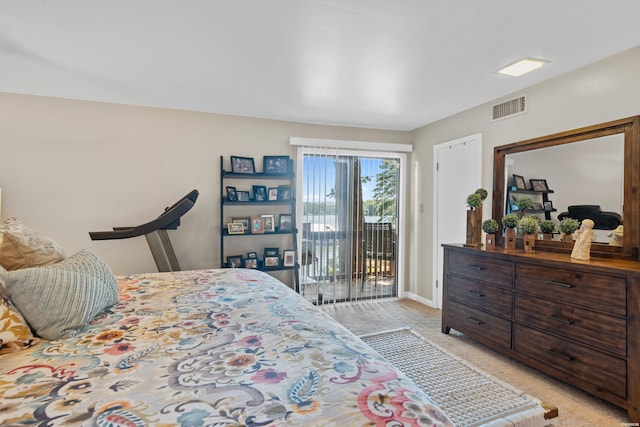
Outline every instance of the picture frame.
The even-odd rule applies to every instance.
[[[255,259],[259,258],[257,256],[257,252],[248,252],[247,254],[247,258],[254,259],[255,257]]]
[[[253,185],[253,196],[255,201],[266,201],[267,199],[267,191],[266,186],[262,185]]]
[[[257,258],[245,258],[244,261],[244,266],[245,268],[256,269],[258,268],[258,262]]]
[[[242,202],[249,202],[250,200],[250,192],[248,191],[236,191],[237,197],[237,201]]]
[[[226,186],[227,198],[228,201],[236,201],[238,200],[237,196],[237,192],[236,187],[232,186]]]
[[[280,232],[286,232],[293,231],[293,215],[288,213],[282,213],[279,215],[278,230]]]
[[[274,215],[270,214],[262,214],[261,217],[263,221],[263,228],[265,233],[271,232],[275,232],[275,220]]]
[[[277,200],[283,200],[281,201],[291,200],[291,185],[280,185],[278,186],[277,195]]]
[[[284,250],[283,253],[283,266],[286,267],[294,267],[295,265],[295,251],[293,250]]]
[[[268,200],[271,201],[277,201],[278,199],[278,188],[276,187],[270,187],[268,190]]]
[[[515,187],[520,190],[526,190],[526,183],[524,177],[520,175],[515,174],[511,175],[513,176]]]
[[[547,179],[530,179],[531,188],[535,191],[548,191],[548,186],[546,180]]]
[[[243,264],[243,259],[242,255],[236,255],[232,256],[227,256],[227,266],[231,268],[242,268]]]
[[[279,267],[280,265],[280,260],[279,256],[265,256],[264,259],[264,267],[267,268]]]
[[[551,201],[544,201],[543,204],[544,210],[547,211],[552,211],[553,209],[553,205]]]
[[[255,164],[253,158],[247,157],[231,156],[231,168],[233,173],[248,174],[255,174]]]
[[[263,221],[261,217],[251,217],[251,233],[254,234],[263,234],[264,232],[264,225]]]
[[[250,227],[250,222],[251,218],[249,217],[232,217],[230,221],[236,223],[240,223],[243,225],[245,232],[248,232]]]
[[[543,204],[541,203],[534,202],[532,205],[532,210],[539,211],[543,210]]]
[[[290,172],[289,165],[290,159],[288,155],[283,156],[263,156],[263,170],[265,174],[270,174],[285,175]]]
[[[231,222],[227,224],[227,230],[229,235],[245,234],[245,229],[242,223],[238,222]]]
[[[264,251],[264,257],[273,256],[279,257],[279,248],[269,247],[271,248],[265,248]]]

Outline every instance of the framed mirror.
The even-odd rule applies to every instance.
[[[624,231],[621,246],[612,244],[605,238],[599,238],[591,246],[591,256],[638,260],[640,253],[640,115],[623,119],[500,146],[494,148],[494,168],[492,217],[499,222],[508,211],[512,201],[506,197],[514,184],[512,175],[523,176],[526,170],[525,182],[534,179],[534,185],[542,181],[549,186],[555,214],[551,219],[558,225],[558,215],[567,214],[568,206],[583,205],[600,206],[604,212],[620,215]],[[555,240],[537,240],[536,250],[570,253],[574,242]],[[497,235],[497,243],[503,243],[503,236]],[[589,153],[585,160],[580,157],[583,153]],[[586,168],[586,172],[577,168]],[[553,187],[555,182],[557,191]]]

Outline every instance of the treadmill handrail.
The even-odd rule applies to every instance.
[[[114,227],[112,231],[103,231],[89,232],[91,240],[98,240],[121,239],[130,238],[148,234],[158,230],[176,227],[173,223],[179,224],[179,219],[192,208],[196,201],[199,194],[198,190],[194,189],[180,200],[170,207],[166,208],[164,212],[157,218],[149,222],[133,227]]]

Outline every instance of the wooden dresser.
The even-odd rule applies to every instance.
[[[632,422],[640,422],[640,263],[609,259],[571,260],[569,255],[549,252],[526,254],[521,250],[509,251],[499,248],[495,252],[455,245],[444,245],[444,270],[442,324],[442,333],[448,333],[453,328],[478,341],[513,358],[626,409]]]

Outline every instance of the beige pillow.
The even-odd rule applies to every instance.
[[[25,268],[51,265],[65,259],[64,255],[60,246],[55,242],[38,234],[38,233],[31,230],[26,230],[20,233],[12,232],[4,232],[2,242],[0,246],[0,264],[9,271]]]
[[[24,349],[36,344],[39,340],[33,336],[31,330],[23,317],[20,313],[11,303],[7,298],[0,297],[0,354],[7,353]]]

